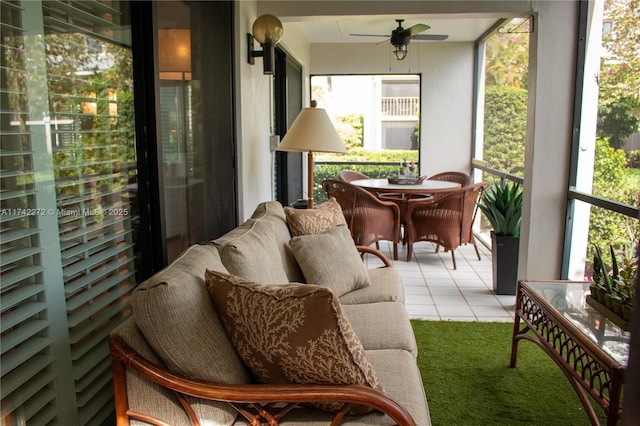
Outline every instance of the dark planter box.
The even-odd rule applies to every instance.
[[[516,295],[518,265],[519,245],[519,237],[505,236],[496,236],[492,231],[492,259],[493,287],[496,294],[503,295]]]

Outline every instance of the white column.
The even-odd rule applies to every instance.
[[[520,245],[519,278],[534,279],[555,279],[560,278],[564,233],[574,102],[575,68],[577,45],[578,1],[533,1],[532,6],[534,13],[534,31],[530,37],[529,94],[524,178],[525,184],[522,231]]]

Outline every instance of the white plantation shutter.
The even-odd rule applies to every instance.
[[[134,231],[137,218],[132,212],[131,197],[135,195],[135,163],[131,128],[133,117],[121,117],[123,90],[118,81],[109,80],[106,70],[127,54],[120,25],[123,13],[115,7],[128,6],[127,2],[93,1],[11,1],[1,0],[1,77],[0,222],[1,397],[3,424],[100,424],[113,412],[113,398],[109,353],[107,341],[108,333],[129,314],[128,296],[135,285]]]

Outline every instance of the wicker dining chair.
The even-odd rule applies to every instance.
[[[370,179],[370,177],[364,174],[355,171],[349,170],[342,170],[338,175],[339,180],[347,182],[350,182],[354,180],[365,179]]]
[[[422,241],[427,241],[436,243],[436,253],[441,245],[447,251],[451,251],[453,266],[456,270],[456,264],[454,251],[462,244],[473,244],[479,261],[480,255],[473,236],[472,227],[477,209],[477,202],[487,183],[483,182],[466,186],[450,193],[438,200],[409,202],[407,213],[408,240],[407,245],[407,262],[411,259],[414,243]]]
[[[459,183],[463,187],[471,184],[471,179],[469,175],[461,172],[451,171],[444,172],[428,177],[429,180],[434,180],[447,181]]]
[[[398,260],[397,245],[400,239],[400,209],[395,203],[381,200],[368,191],[344,181],[336,180],[325,180],[322,185],[329,198],[334,196],[341,207],[353,239],[357,245],[369,246],[382,240],[393,242],[393,259]]]

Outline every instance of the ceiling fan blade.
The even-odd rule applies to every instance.
[[[448,39],[448,35],[430,34],[420,34],[413,36],[412,39],[417,40],[429,40],[440,41]]]
[[[356,36],[373,37],[383,37],[387,38],[391,36],[389,35],[371,34],[348,34],[351,36]]]
[[[413,36],[427,30],[431,28],[429,25],[423,24],[417,24],[405,30],[410,36]]]

